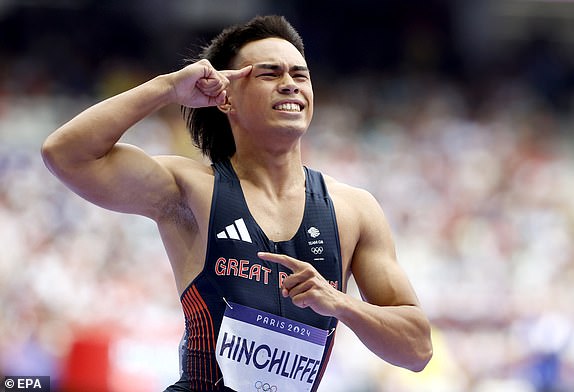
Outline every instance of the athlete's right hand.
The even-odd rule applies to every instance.
[[[192,108],[221,105],[225,103],[227,94],[226,89],[229,85],[231,81],[245,77],[251,72],[252,66],[247,66],[238,70],[226,70],[218,71],[213,67],[209,61],[204,59],[189,65],[184,68],[169,75],[172,86],[173,100],[177,104]]]

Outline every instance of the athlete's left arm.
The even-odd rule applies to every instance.
[[[365,191],[345,187],[344,192],[338,192],[337,198],[343,207],[337,211],[338,224],[344,232],[346,226],[349,231],[357,230],[351,242],[356,243],[352,257],[351,269],[364,301],[334,289],[310,264],[288,256],[261,252],[259,258],[280,263],[294,272],[283,280],[283,295],[291,297],[295,305],[302,307],[310,307],[315,311],[323,315],[336,317],[348,326],[370,350],[389,363],[415,371],[422,371],[432,356],[432,347],[429,321],[421,309],[415,293],[405,273],[396,260],[394,245],[389,226],[381,208],[372,195]],[[348,246],[345,237],[342,246]]]
[[[352,197],[353,213],[356,217],[355,223],[359,229],[359,237],[352,257],[351,270],[364,302],[347,295],[337,308],[335,316],[349,327],[371,351],[390,363],[415,371],[421,371],[432,358],[432,344],[430,334],[430,323],[421,308],[419,302],[406,274],[397,261],[394,243],[389,225],[379,204],[371,194],[363,190],[351,189]]]

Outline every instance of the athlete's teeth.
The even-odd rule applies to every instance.
[[[284,103],[286,104],[281,104],[276,106],[275,109],[279,110],[292,111],[300,111],[300,107],[298,104],[294,103]]]

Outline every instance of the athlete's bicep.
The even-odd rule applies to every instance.
[[[361,228],[358,242],[354,252],[351,266],[353,275],[359,289],[365,301],[381,306],[418,305],[418,300],[405,272],[396,260],[395,246],[390,227],[380,206],[373,196],[365,192],[357,198],[361,205],[359,222]]]
[[[162,158],[153,158],[137,147],[130,145],[117,143],[107,155],[99,159],[84,164],[75,170],[64,173],[57,173],[63,182],[75,192],[87,200],[102,207],[119,212],[138,214],[153,218],[157,218],[166,203],[179,197],[179,190],[174,177],[162,162]]]

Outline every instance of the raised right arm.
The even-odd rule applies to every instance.
[[[179,188],[172,173],[162,164],[160,159],[151,157],[137,147],[118,143],[122,135],[137,122],[164,106],[171,103],[193,107],[213,106],[225,102],[225,90],[230,80],[248,75],[250,68],[233,71],[216,71],[207,61],[202,60],[173,73],[159,76],[132,89],[103,101],[87,109],[59,128],[47,138],[42,147],[42,156],[49,170],[76,193],[95,204],[113,210],[144,215],[154,219],[158,218],[166,204],[180,197]]]

